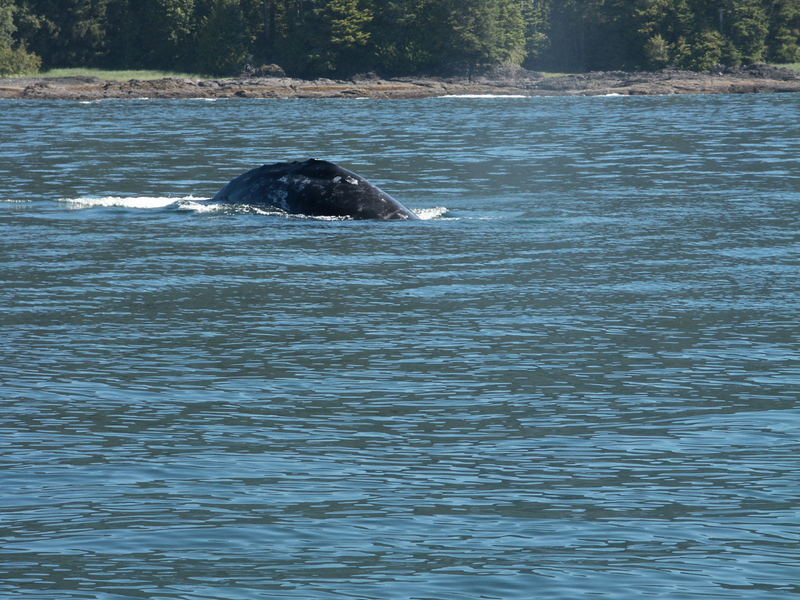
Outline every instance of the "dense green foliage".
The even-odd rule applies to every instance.
[[[0,76],[36,71],[41,67],[41,58],[34,54],[28,53],[25,47],[16,42],[15,35],[17,29],[15,22],[17,7],[13,0],[0,0]]]
[[[521,64],[534,69],[577,71],[597,69],[651,69],[669,66],[696,69],[761,61],[790,62],[800,61],[800,0],[0,0],[0,71],[11,72],[35,68],[38,55],[47,67],[85,66],[89,67],[166,69],[217,74],[236,74],[247,64],[278,63],[292,75],[344,75],[372,70],[387,74],[470,72],[475,68],[502,63]]]

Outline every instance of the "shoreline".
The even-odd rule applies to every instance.
[[[650,72],[609,71],[546,77],[541,74],[520,69],[490,71],[474,78],[406,77],[383,79],[373,75],[357,76],[348,80],[318,79],[308,80],[285,77],[247,77],[215,79],[166,78],[151,80],[110,81],[94,77],[25,77],[0,79],[0,99],[82,100],[125,99],[319,98],[411,99],[450,96],[575,96],[776,93],[800,92],[800,71],[760,64],[703,73],[673,70]]]

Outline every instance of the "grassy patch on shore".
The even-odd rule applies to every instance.
[[[87,68],[60,68],[56,69],[52,69],[39,73],[37,77],[71,77],[75,76],[90,77],[97,77],[105,80],[116,81],[128,81],[132,79],[143,80],[153,80],[171,77],[176,78],[205,79],[207,76],[196,74],[178,73],[165,71],[143,70],[107,70]]]
[[[216,78],[208,75],[193,73],[186,73],[150,70],[109,70],[75,67],[77,68],[58,68],[36,73],[27,74],[27,76],[38,77],[97,77],[101,79],[113,81],[127,81],[134,79],[145,81],[166,78],[212,79]],[[560,77],[576,73],[556,72],[540,72],[546,78]]]
[[[578,74],[579,73],[556,72],[547,72],[539,71],[540,74],[545,78],[550,78],[561,77]]]
[[[779,67],[785,68],[797,71],[800,71],[800,62],[798,63],[790,63],[778,64],[774,64],[774,66]]]

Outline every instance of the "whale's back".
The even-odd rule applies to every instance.
[[[315,216],[327,216],[350,217],[356,219],[418,219],[416,215],[379,188],[357,174],[329,161],[312,159],[300,162],[288,162],[265,165],[242,174],[223,187],[212,199],[217,202],[273,207],[288,213]]]

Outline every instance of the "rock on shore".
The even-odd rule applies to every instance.
[[[373,75],[357,76],[348,80],[315,79],[307,80],[279,76],[263,77],[246,77],[216,80],[167,78],[155,80],[107,81],[94,77],[28,78],[0,79],[0,98],[88,100],[111,98],[418,98],[452,95],[486,94],[540,96],[588,95],[637,95],[800,92],[800,72],[760,64],[702,73],[673,70],[653,72],[597,72],[549,77],[519,68],[490,70],[469,79],[427,77],[382,79]]]

